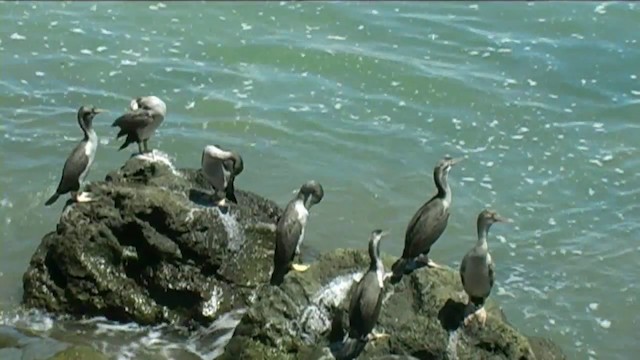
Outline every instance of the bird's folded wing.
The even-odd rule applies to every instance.
[[[153,120],[153,112],[145,109],[138,109],[140,110],[132,111],[128,112],[116,119],[113,124],[114,126],[118,126],[122,129],[127,130],[133,130],[141,128],[146,126],[150,124]]]

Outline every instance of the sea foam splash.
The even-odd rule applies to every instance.
[[[364,271],[361,271],[336,277],[330,282],[315,293],[311,299],[311,303],[303,309],[300,321],[301,327],[307,337],[313,337],[313,334],[320,334],[326,332],[331,327],[331,318],[329,310],[333,307],[339,306],[346,298],[353,283],[358,281],[364,276]],[[307,340],[313,341],[312,338]]]
[[[154,149],[148,153],[139,154],[135,155],[136,158],[142,160],[149,162],[161,163],[169,167],[174,175],[182,177],[183,175],[174,166],[172,161],[173,159],[166,153],[156,149]]]
[[[224,314],[207,327],[191,332],[184,328],[165,324],[153,326],[144,326],[134,323],[119,323],[108,320],[103,317],[96,317],[80,320],[74,320],[67,316],[59,316],[50,314],[37,310],[6,312],[0,313],[0,324],[26,330],[37,335],[66,343],[82,344],[96,349],[111,358],[119,360],[130,360],[149,357],[163,359],[190,358],[196,358],[204,360],[212,360],[222,355],[226,346],[230,340],[246,309],[238,309]],[[77,335],[72,338],[65,334],[73,333]]]
[[[228,246],[230,250],[235,251],[240,250],[245,240],[244,231],[243,231],[234,215],[230,212],[223,213],[218,207],[215,207],[219,218],[223,224],[228,237]]]

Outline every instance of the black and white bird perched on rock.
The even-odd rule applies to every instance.
[[[121,146],[119,150],[126,148],[130,144],[136,142],[141,154],[149,151],[147,141],[153,134],[163,121],[166,115],[166,105],[162,100],[155,96],[146,96],[144,97],[139,97],[131,101],[130,106],[130,110],[115,120],[111,127],[119,127],[121,130],[117,133],[117,138],[127,135],[125,142]]]
[[[336,357],[337,360],[355,359],[361,353],[368,341],[389,337],[389,334],[374,334],[373,330],[380,314],[384,292],[384,288],[385,270],[380,255],[380,241],[388,233],[378,229],[371,233],[368,246],[370,261],[369,269],[358,283],[356,283],[351,296],[349,308],[349,335]]]
[[[216,191],[216,198],[218,206],[224,206],[227,199],[232,202],[237,204],[237,200],[235,194],[234,181],[237,176],[242,172],[244,167],[242,157],[238,154],[234,152],[221,149],[219,145],[208,145],[204,147],[201,159],[201,168],[204,176]]]
[[[435,184],[438,192],[418,210],[408,224],[405,235],[405,243],[403,253],[400,259],[395,262],[392,266],[392,270],[396,281],[401,278],[405,270],[406,265],[411,261],[420,256],[425,259],[420,260],[424,262],[430,267],[441,267],[429,259],[428,255],[433,244],[437,241],[444,231],[447,225],[450,212],[450,208],[452,200],[452,193],[448,181],[448,175],[451,168],[457,163],[463,159],[454,159],[446,157],[436,164],[433,174]]]
[[[83,106],[78,110],[77,117],[78,123],[84,134],[84,138],[76,146],[69,155],[64,165],[60,182],[55,192],[45,203],[46,207],[52,204],[62,195],[71,192],[72,199],[77,202],[87,202],[92,200],[91,197],[84,193],[79,193],[81,184],[85,179],[94,160],[98,144],[98,138],[93,127],[93,118],[98,114],[107,111],[91,106]]]
[[[304,238],[306,226],[310,208],[321,201],[324,195],[323,187],[317,182],[312,180],[303,184],[293,200],[289,202],[280,218],[278,220],[276,227],[276,236],[274,258],[274,266],[270,281],[271,285],[279,285],[284,281],[284,277],[291,268],[297,271],[306,271],[310,265],[293,264],[294,257],[300,253],[300,247]]]
[[[477,317],[481,325],[485,324],[487,315],[484,306],[485,301],[489,296],[494,283],[494,265],[488,249],[487,238],[490,227],[497,222],[512,222],[512,220],[507,218],[502,217],[492,210],[485,209],[478,215],[477,222],[477,231],[478,239],[476,244],[463,258],[460,267],[460,276],[463,287],[469,298],[468,308],[474,307],[475,311],[465,313],[464,325],[468,325],[473,317]]]

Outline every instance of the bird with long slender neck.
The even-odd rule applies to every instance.
[[[477,221],[477,233],[478,237],[476,245],[465,254],[460,265],[460,276],[463,287],[469,298],[469,302],[465,313],[464,324],[468,325],[474,317],[478,319],[481,325],[484,326],[487,316],[484,306],[485,301],[489,296],[494,283],[494,264],[488,249],[487,239],[489,230],[494,223],[499,222],[512,222],[512,220],[501,216],[494,211],[485,208],[478,216]],[[470,308],[475,308],[475,311],[469,311]]]
[[[429,259],[428,255],[432,246],[439,238],[447,227],[450,212],[450,208],[452,201],[452,192],[448,180],[449,170],[463,158],[453,159],[449,157],[445,157],[436,164],[433,174],[435,184],[437,189],[437,193],[418,209],[408,224],[405,235],[405,243],[402,256],[392,266],[394,282],[399,281],[403,274],[408,263],[418,257],[422,257],[421,262],[425,262],[428,267],[439,267],[441,266]]]
[[[79,192],[81,184],[88,174],[90,168],[94,161],[98,143],[98,138],[93,126],[93,118],[98,114],[107,111],[90,106],[81,106],[77,113],[77,121],[84,134],[83,138],[70,153],[64,165],[60,182],[54,194],[45,202],[45,206],[51,205],[58,199],[60,195],[71,192],[72,199],[76,202],[88,202],[93,200],[87,193]]]
[[[276,225],[276,230],[275,249],[273,261],[274,265],[270,281],[271,285],[280,285],[284,280],[285,275],[292,269],[296,271],[306,271],[310,266],[299,264],[293,262],[295,257],[300,254],[300,247],[304,238],[306,226],[310,208],[321,201],[324,195],[323,187],[318,182],[311,180],[302,185],[296,195],[288,204]]]
[[[112,126],[121,128],[116,137],[118,139],[123,136],[127,136],[125,141],[118,150],[122,150],[134,142],[138,143],[139,154],[150,152],[147,142],[163,121],[166,115],[167,110],[166,105],[162,100],[155,96],[147,96],[134,99],[130,102],[130,110],[118,118],[113,122]]]
[[[335,358],[339,360],[355,359],[364,349],[368,341],[389,337],[389,334],[381,334],[373,333],[373,329],[376,324],[380,314],[384,292],[385,269],[380,256],[380,243],[382,238],[389,233],[379,229],[376,229],[371,233],[368,246],[370,262],[369,269],[355,286],[351,295],[349,310],[349,334],[342,347]]]
[[[237,199],[235,195],[234,180],[242,172],[244,167],[242,158],[237,152],[223,150],[219,145],[208,145],[204,147],[201,159],[201,168],[204,176],[215,190],[216,195],[217,206],[225,206],[226,200],[230,201],[237,204]]]

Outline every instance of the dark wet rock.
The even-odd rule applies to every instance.
[[[229,310],[246,306],[255,287],[269,280],[274,234],[269,229],[282,211],[276,204],[253,193],[237,190],[238,205],[232,205],[224,216],[208,202],[209,187],[199,171],[191,169],[174,170],[166,160],[149,161],[133,156],[121,169],[109,173],[104,181],[90,183],[87,188],[95,199],[93,203],[70,204],[63,211],[55,232],[47,233],[32,258],[23,279],[23,304],[29,307],[82,316],[100,316],[119,321],[134,321],[141,324],[170,323],[208,323]]]
[[[88,184],[96,202],[70,205],[63,211],[56,230],[44,236],[24,276],[24,306],[80,316],[103,316],[112,320],[152,324],[164,322],[192,325],[208,324],[233,309],[246,309],[221,359],[332,359],[331,351],[337,349],[348,328],[347,305],[355,274],[364,272],[369,261],[364,240],[362,251],[339,249],[319,256],[307,272],[289,272],[280,288],[268,285],[272,264],[275,222],[282,211],[275,203],[252,193],[237,190],[238,205],[231,205],[226,216],[212,206],[211,192],[200,172],[189,168],[176,171],[164,161],[147,161],[134,156],[120,170],[109,173],[104,181]],[[508,323],[500,308],[490,299],[487,304],[489,318],[485,327],[460,328],[466,299],[456,270],[423,268],[405,276],[395,285],[388,284],[377,331],[389,333],[391,337],[366,346],[359,359],[566,359],[560,349],[550,341],[537,338],[529,339]],[[56,355],[68,360],[88,349],[72,349]],[[13,343],[0,330],[0,343]],[[395,259],[383,257],[388,270]],[[17,348],[9,346],[7,352]]]
[[[407,275],[397,285],[386,285],[386,296],[376,331],[388,333],[391,337],[366,346],[359,359],[539,359],[554,359],[550,354],[564,360],[561,350],[551,342],[533,342],[503,320],[503,313],[491,299],[487,305],[489,317],[483,329],[474,324],[460,329],[466,299],[459,278],[458,272],[452,269],[428,269],[424,268]],[[336,348],[348,327],[348,301],[354,272],[365,272],[369,263],[368,255],[363,251],[339,249],[323,255],[304,273],[290,272],[281,287],[264,287],[256,294],[256,301],[245,314],[226,348],[223,359],[331,359],[328,348]],[[394,259],[384,257],[388,269]]]

